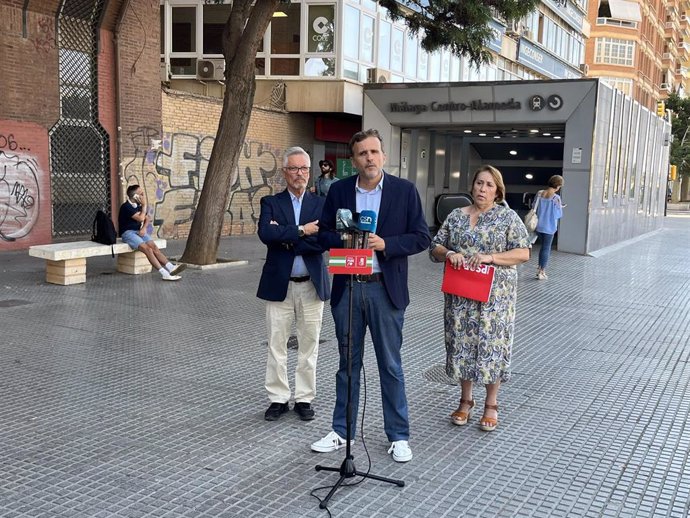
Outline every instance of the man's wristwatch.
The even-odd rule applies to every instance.
[[[299,225],[298,228],[298,235],[300,238],[305,236],[305,231],[303,226],[301,225]]]

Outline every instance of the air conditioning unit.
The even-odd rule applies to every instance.
[[[669,93],[672,89],[672,87],[671,83],[661,83],[660,85],[660,89],[663,90],[669,91]]]
[[[170,80],[168,73],[167,66],[166,62],[161,62],[160,65],[160,81],[163,82],[169,82]]]
[[[202,80],[216,80],[220,81],[224,80],[224,71],[225,63],[223,59],[197,59],[196,73],[197,79]]]
[[[390,82],[391,78],[390,72],[386,70],[379,68],[368,68],[367,71],[367,83],[386,83]]]
[[[589,72],[589,65],[585,63],[581,64],[580,64],[579,68],[583,75],[587,75]]]
[[[515,20],[511,20],[508,24],[506,28],[506,35],[511,36],[519,36],[520,34],[520,29],[521,29],[519,21]]]

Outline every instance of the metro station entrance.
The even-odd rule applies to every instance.
[[[387,157],[387,171],[415,182],[422,198],[428,225],[435,226],[435,202],[439,194],[469,192],[473,172],[482,165],[491,164],[502,172],[506,186],[506,202],[522,216],[528,210],[530,198],[545,185],[550,175],[559,174],[564,177],[563,200],[568,205],[559,230],[558,250],[574,253],[586,254],[661,227],[663,220],[663,203],[668,163],[670,125],[628,97],[595,79],[580,80],[426,84],[374,84],[365,86],[363,128],[377,128],[383,137]]]

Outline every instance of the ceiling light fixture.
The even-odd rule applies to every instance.
[[[549,132],[545,132],[544,131],[543,136],[551,136],[551,133]]]
[[[533,179],[533,174],[529,173],[526,173],[525,176],[526,179],[531,180]]]
[[[563,137],[557,135],[552,138],[556,139],[557,139],[557,140],[562,138]]]
[[[472,132],[472,130],[466,129],[464,131],[465,134],[471,134]]]
[[[530,129],[529,131],[534,134],[535,133],[539,133],[539,130],[537,129]]]
[[[482,137],[486,136],[486,133],[479,133],[478,135]]]
[[[515,150],[511,150],[510,149],[509,154],[514,156],[517,155],[517,151]]]
[[[494,135],[493,138],[496,139],[500,139],[501,137],[501,135]]]

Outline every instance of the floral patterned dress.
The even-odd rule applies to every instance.
[[[517,270],[515,266],[496,266],[493,286],[488,302],[484,303],[445,293],[444,310],[444,320],[446,351],[446,373],[456,381],[467,380],[482,384],[491,384],[501,381],[508,381],[511,373],[511,360],[517,288]],[[430,251],[438,244],[467,256],[478,253],[485,254],[494,254],[518,248],[529,248],[530,244],[527,230],[516,212],[501,205],[497,205],[484,213],[480,213],[475,228],[470,228],[470,216],[457,209],[451,212],[432,241]]]

